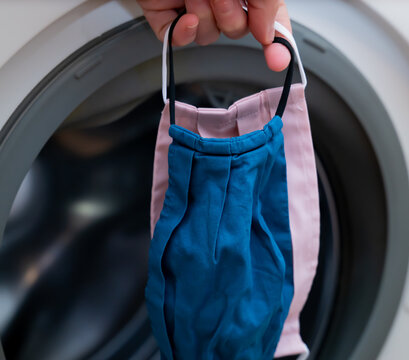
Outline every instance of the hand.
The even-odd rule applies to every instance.
[[[235,39],[242,37],[249,31],[263,45],[266,61],[269,68],[275,71],[281,71],[287,67],[290,60],[290,55],[287,49],[281,44],[272,44],[274,37],[274,20],[278,21],[291,31],[291,26],[284,0],[248,0],[248,16],[243,10],[239,0],[137,0],[144,12],[146,18],[158,38],[162,41],[167,28],[177,16],[177,10],[186,7],[187,13],[181,17],[174,30],[173,41],[175,45],[183,46],[195,41],[200,45],[206,45],[216,41],[221,31],[230,38]]]

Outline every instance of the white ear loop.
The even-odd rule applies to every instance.
[[[306,88],[307,84],[307,80],[306,75],[301,59],[297,45],[295,39],[289,30],[286,28],[280,23],[276,21],[275,20],[274,26],[275,30],[276,30],[286,37],[294,49],[297,60],[302,82],[304,89]],[[246,12],[248,11],[247,2],[246,0],[240,0],[242,7]]]
[[[276,30],[286,37],[292,46],[294,50],[296,56],[301,77],[302,84],[305,90],[307,84],[307,80],[306,75],[301,59],[296,42],[293,36],[290,31],[285,28],[281,23],[275,21],[274,26]],[[170,26],[169,26],[165,33],[163,44],[162,59],[162,94],[164,103],[166,103],[167,97],[167,55],[169,34]]]
[[[297,358],[297,360],[307,360],[310,354],[310,352],[307,346],[305,344],[305,348],[304,353],[300,354]]]
[[[301,79],[304,89],[306,88],[307,84],[307,79],[305,71],[302,62],[297,45],[295,39],[289,30],[286,28],[280,23],[276,21],[275,20],[274,26],[276,31],[280,32],[289,41],[293,48],[296,56],[300,73],[301,77]]]

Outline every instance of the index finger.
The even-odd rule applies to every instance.
[[[194,41],[196,37],[199,21],[198,17],[193,14],[185,14],[180,19],[176,25],[173,34],[172,42],[177,46],[184,46]],[[178,14],[176,10],[172,10],[145,10],[144,13],[146,18],[158,39],[163,41],[166,31]]]
[[[274,21],[280,5],[281,1],[277,0],[247,0],[248,16],[248,24],[251,32],[258,42],[265,46],[271,44],[274,38]]]

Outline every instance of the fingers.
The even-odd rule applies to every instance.
[[[199,25],[197,31],[196,38],[196,42],[200,45],[207,45],[217,40],[219,36],[220,32],[217,26],[216,22],[209,0],[185,0],[186,9],[189,14],[194,14],[198,17],[199,21]]]
[[[216,21],[218,27],[224,34],[230,38],[235,39],[239,38],[243,36],[248,32],[247,21],[247,16],[238,0],[211,0],[210,2]]]
[[[266,59],[267,65],[271,70],[276,71],[283,71],[288,65],[291,59],[291,55],[285,46],[281,44],[273,44],[270,42],[269,44],[264,46],[264,55]],[[290,31],[291,31],[291,24],[287,9],[285,5],[284,1],[280,1],[276,16],[275,17],[275,21],[277,21]],[[271,37],[275,36],[285,37],[278,32],[276,34],[273,29]],[[274,19],[272,23],[274,27]]]
[[[250,30],[253,35],[261,44],[265,46],[270,44],[273,40],[274,36],[274,20],[280,5],[280,0],[248,0],[248,22]]]
[[[196,40],[199,24],[199,20],[197,16],[193,14],[187,14],[182,16],[176,25],[174,30],[173,35],[172,43],[176,46],[184,46]],[[174,15],[168,25],[167,24],[165,30],[176,17]]]
[[[282,71],[288,66],[290,61],[291,57],[290,53],[284,45],[275,43],[268,46],[264,47],[264,53],[267,64],[270,69],[277,72]]]
[[[217,40],[221,31],[231,38],[238,38],[246,34],[249,28],[255,38],[263,45],[267,66],[274,71],[282,71],[287,67],[290,60],[290,55],[287,49],[281,44],[272,44],[274,37],[274,20],[278,21],[291,31],[291,24],[284,0],[248,0],[248,18],[242,9],[239,0],[138,0],[144,11],[147,20],[158,38],[163,41],[165,32],[177,15],[176,9],[186,7],[188,13],[181,17],[174,30],[173,37],[173,43],[178,46],[183,46],[195,41],[200,45],[207,45]],[[277,36],[283,36],[277,32]]]
[[[267,46],[264,48],[264,52],[267,64],[269,68],[275,71],[281,71],[285,69],[288,65],[291,59],[291,55],[287,49],[284,45],[275,43]],[[282,24],[286,28],[292,32],[290,19],[288,13],[287,9],[284,2],[281,2],[278,10],[277,15],[275,20]],[[274,35],[283,37],[283,35],[278,32]]]
[[[172,41],[175,46],[184,46],[194,41],[196,37],[199,21],[196,15],[191,14],[187,14],[182,16],[175,27]],[[162,10],[158,11],[154,10],[145,10],[145,16],[157,37],[162,41],[163,41],[166,30],[177,16],[177,12],[174,10]]]
[[[287,8],[284,1],[282,0],[280,2],[279,0],[279,5],[275,19],[275,21],[279,22],[280,23],[291,32],[292,32],[291,22],[289,16]]]
[[[184,7],[185,1],[183,0],[137,0],[144,12],[146,18],[158,39],[163,41],[166,30],[177,16],[177,11],[174,9],[179,9]],[[186,14],[178,22],[174,30],[173,38],[173,42],[175,45],[182,46],[189,44],[195,40],[199,22],[199,20],[195,14]]]

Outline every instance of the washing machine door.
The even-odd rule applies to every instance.
[[[144,19],[128,11],[135,8],[134,2],[107,2],[89,1],[52,23],[1,69],[0,80],[9,79],[25,66],[30,49],[37,60],[49,52],[67,31],[76,40],[78,22],[88,27],[89,33],[79,35],[84,43],[65,57],[63,50],[53,59],[58,62],[21,98],[27,83],[16,78],[17,95],[4,95],[3,115],[12,104],[17,104],[3,120],[0,136],[0,234],[0,328],[6,359],[160,359],[156,344],[151,332],[144,301],[149,241],[149,206],[155,136],[162,106],[160,62],[161,48]],[[311,359],[339,359],[372,360],[378,357],[397,310],[405,280],[409,250],[406,238],[408,233],[409,193],[404,143],[395,130],[400,127],[367,74],[327,37],[311,29],[307,19],[292,25],[308,74],[307,96],[318,168],[322,222],[319,268],[308,303],[302,315],[302,334],[311,349]],[[272,74],[265,65],[262,51],[254,40],[249,37],[234,41],[222,37],[216,44],[203,48],[192,45],[175,52],[178,99],[202,107],[226,107],[239,98],[282,83],[282,74]],[[343,3],[339,8],[360,23],[356,8]],[[102,32],[102,25],[113,13],[116,21]],[[33,64],[44,72],[44,61]],[[294,13],[303,8],[294,2]]]

